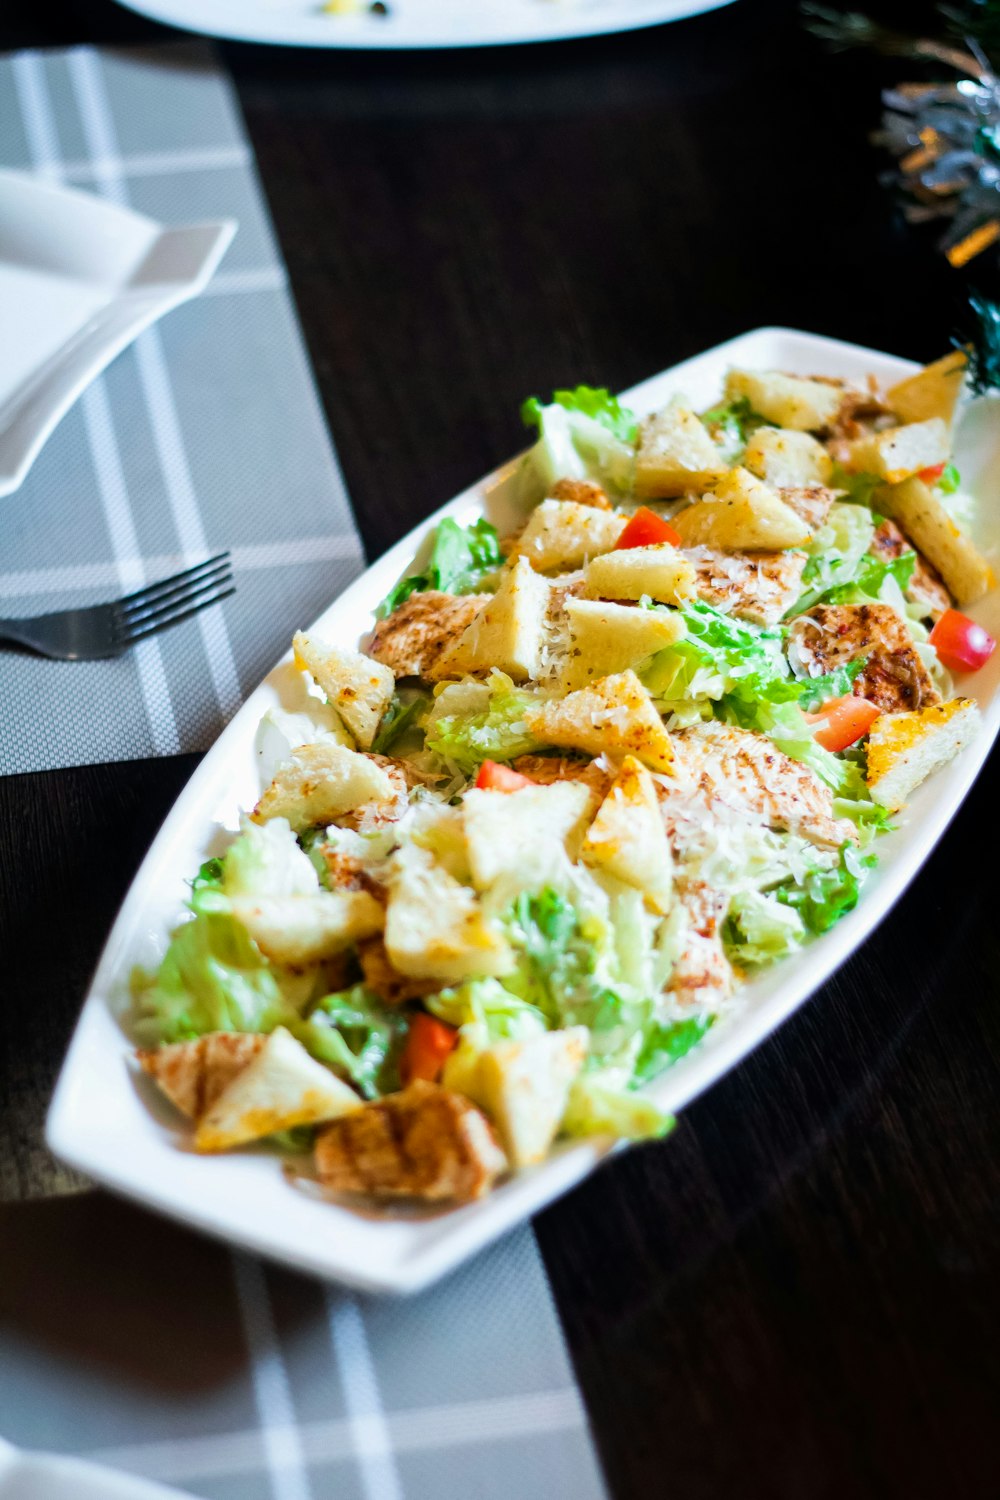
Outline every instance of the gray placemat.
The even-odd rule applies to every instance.
[[[294,630],[312,620],[362,567],[362,550],[315,390],[281,261],[231,85],[203,44],[179,44],[140,51],[25,52],[0,59],[0,163],[100,194],[173,225],[230,216],[240,222],[236,237],[208,291],[147,330],[85,393],[52,435],[18,493],[0,500],[0,615],[25,615],[108,599],[228,547],[233,552],[236,596],[113,662],[59,663],[5,651],[0,658],[6,704],[0,718],[0,774],[203,750],[286,647]]]
[[[606,1494],[531,1230],[519,1231],[435,1288],[405,1301],[359,1297],[237,1255],[148,1214],[96,1193],[0,1210],[0,1433],[21,1446],[71,1453],[169,1484],[208,1500],[602,1500]]]

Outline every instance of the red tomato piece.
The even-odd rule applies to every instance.
[[[457,1042],[457,1030],[425,1012],[418,1012],[412,1019],[400,1064],[400,1077],[404,1086],[416,1080],[436,1082],[441,1074],[444,1064]]]
[[[814,738],[822,748],[834,752],[846,749],[867,734],[875,720],[879,717],[881,710],[868,700],[850,694],[831,700],[815,713],[805,714],[810,722],[824,721],[822,727],[816,731]]]
[[[531,779],[507,766],[491,760],[485,760],[480,764],[475,783],[477,789],[511,792],[538,784]]]
[[[949,609],[942,614],[932,629],[929,638],[943,664],[950,670],[958,673],[977,670],[989,660],[996,646],[996,639],[979,624],[957,610]]]
[[[917,478],[928,485],[934,485],[941,479],[946,465],[943,463],[929,467],[918,472]]]
[[[628,549],[645,546],[666,543],[676,546],[680,545],[682,539],[679,533],[666,521],[647,507],[642,506],[630,518],[616,545],[616,550]]]

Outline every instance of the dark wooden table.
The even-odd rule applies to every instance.
[[[959,290],[953,273],[894,218],[868,139],[885,64],[826,56],[780,0],[743,0],[729,11],[616,39],[474,54],[338,56],[227,46],[335,440],[371,556],[518,445],[520,398],[581,379],[618,388],[752,326],[782,322],[922,358],[945,349]],[[669,1144],[629,1153],[540,1217],[538,1231],[613,1495],[619,1499],[984,1496],[998,1493],[996,1093],[1000,1052],[1000,934],[992,860],[980,854],[996,842],[995,757],[933,859],[876,936],[791,1023],[685,1115]],[[2,960],[0,1196],[30,1197],[74,1187],[41,1146],[43,1112],[92,964],[140,858],[195,761],[189,757],[0,780]],[[6,0],[0,12],[0,47],[134,40],[173,36],[103,0]]]

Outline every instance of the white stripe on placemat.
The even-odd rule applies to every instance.
[[[114,557],[115,583],[128,592],[146,581],[120,457],[103,381],[98,380],[84,393],[82,408],[98,489]],[[58,137],[39,53],[22,52],[12,59],[15,86],[33,163],[57,179],[61,172]],[[135,647],[132,653],[145,706],[148,727],[155,752],[160,755],[176,754],[181,747],[159,642],[150,639]]]
[[[288,273],[283,265],[276,265],[269,267],[228,272],[217,272],[200,294],[204,296],[214,296],[240,294],[274,290],[284,290],[288,285]]]
[[[250,1358],[253,1385],[267,1469],[275,1500],[311,1500],[311,1492],[299,1429],[296,1422],[287,1373],[275,1327],[263,1266],[252,1257],[234,1253],[232,1257],[238,1302]],[[176,1450],[178,1439],[165,1447]],[[142,1472],[151,1472],[143,1465]],[[206,1473],[202,1467],[195,1472]]]
[[[122,155],[115,154],[95,159],[64,161],[61,174],[69,181],[82,181],[106,174],[132,178],[143,176],[171,175],[188,171],[223,170],[244,166],[252,160],[249,144],[235,143],[230,145]]]
[[[134,347],[155,445],[179,540],[183,549],[205,555],[209,549],[192,481],[159,330],[154,326],[140,336]],[[129,206],[126,182],[119,172],[97,169],[99,163],[110,164],[120,159],[115,127],[98,56],[91,48],[75,48],[67,54],[67,64],[91,158],[95,165],[95,181],[102,194],[123,206]],[[241,700],[240,684],[224,614],[220,608],[211,608],[196,615],[220,713],[224,721],[233,715]]]
[[[578,1391],[571,1387],[385,1414],[391,1448],[396,1454],[474,1446],[493,1441],[519,1442],[525,1438],[586,1432],[586,1420]],[[176,1436],[166,1440],[89,1451],[83,1456],[103,1464],[174,1484],[259,1471],[261,1464],[261,1433],[249,1430],[191,1437]],[[350,1419],[336,1419],[283,1429],[272,1419],[269,1440],[279,1445],[298,1442],[305,1461],[314,1466],[357,1460],[357,1433]]]
[[[326,1303],[332,1343],[365,1500],[403,1500],[404,1491],[393,1453],[389,1430],[361,1309],[356,1299],[347,1293],[336,1293],[327,1290]]]
[[[288,566],[297,566],[357,557],[357,547],[353,537],[324,535],[269,543],[250,544],[231,548],[232,567],[235,573]],[[116,586],[120,576],[118,563],[94,562],[51,567],[0,572],[0,596],[51,595],[70,590],[104,589]],[[167,576],[203,560],[204,551],[190,552],[178,551],[148,555],[142,562],[147,577]]]

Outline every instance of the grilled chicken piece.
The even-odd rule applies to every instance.
[[[556,481],[547,498],[571,501],[603,510],[612,510],[613,506],[607,494],[601,486],[591,481],[563,478]]]
[[[830,428],[828,446],[834,459],[841,459],[850,452],[846,444],[867,434],[878,419],[892,415],[891,411],[879,391],[876,378],[870,375],[865,386],[845,385],[843,398],[835,419]]]
[[[723,818],[745,818],[776,830],[793,832],[815,843],[837,847],[846,839],[857,840],[853,823],[833,817],[832,794],[811,769],[783,754],[766,735],[711,722],[672,732],[675,755],[674,775],[654,777],[661,808],[673,846],[680,851],[699,834],[707,814]]]
[[[465,1097],[434,1084],[417,1080],[404,1091],[373,1102],[323,1128],[316,1138],[315,1161],[320,1182],[332,1191],[384,1198],[406,1197],[432,1201],[465,1202],[483,1196],[508,1164],[486,1116]]]
[[[695,590],[699,598],[738,617],[763,625],[775,624],[794,603],[801,591],[801,579],[806,560],[805,554],[793,550],[777,552],[728,552],[705,546],[697,546],[684,551],[696,569]]]
[[[236,1076],[252,1061],[264,1046],[266,1036],[231,1032],[213,1032],[189,1041],[163,1045],[155,1049],[141,1049],[135,1054],[144,1071],[154,1078],[161,1090],[184,1115],[196,1120],[211,1107]]]
[[[734,973],[722,946],[720,929],[728,908],[729,898],[703,881],[692,880],[678,882],[677,895],[687,920],[687,932],[682,955],[674,967],[667,985],[667,992],[683,1003],[710,1005],[726,998],[732,992]]]
[[[484,594],[457,596],[433,590],[413,594],[386,618],[377,623],[368,651],[369,656],[391,668],[397,677],[428,676],[442,655],[456,642],[491,596]]]
[[[855,696],[866,698],[887,713],[911,711],[940,702],[940,698],[902,620],[888,604],[867,605],[818,605],[792,622],[790,636],[800,660],[812,675],[825,674],[862,656],[867,663],[852,685]]]
[[[331,888],[340,891],[366,891],[373,896],[384,905],[387,900],[386,888],[367,873],[361,860],[354,856],[343,853],[329,845],[319,845],[319,851],[325,863]]]
[[[806,487],[783,487],[778,490],[780,498],[803,520],[815,530],[825,522],[839,491],[818,485]]]
[[[386,1005],[394,1006],[438,992],[442,986],[439,980],[419,979],[404,975],[395,968],[388,956],[383,937],[378,935],[358,943],[357,953],[365,985],[380,997]]]
[[[512,768],[541,785],[548,785],[562,781],[579,781],[591,788],[602,801],[607,795],[614,779],[614,772],[604,769],[597,760],[584,760],[565,757],[525,754],[512,761]]]
[[[935,618],[953,605],[951,598],[937,570],[925,559],[895,522],[887,519],[876,529],[869,551],[878,558],[889,561],[899,557],[904,551],[913,550],[917,559],[910,582],[905,592],[908,599],[926,606],[926,614]]]

